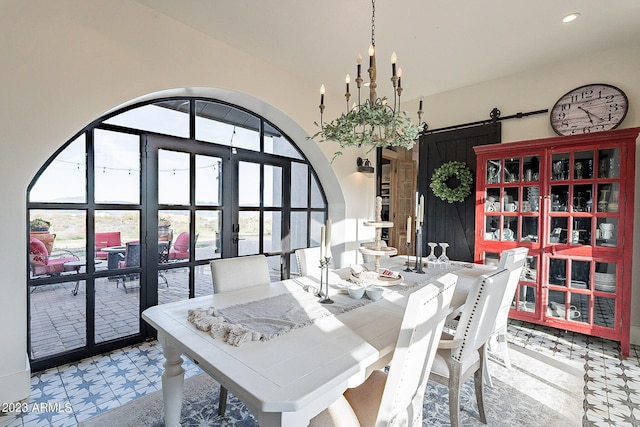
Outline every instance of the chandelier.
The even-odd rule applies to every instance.
[[[369,88],[369,97],[362,103],[361,98],[361,89],[363,85],[362,70],[362,57],[358,54],[357,61],[357,76],[355,80],[357,88],[357,100],[349,107],[351,95],[350,88],[351,79],[348,73],[345,80],[346,88],[345,97],[347,106],[346,111],[337,118],[328,123],[323,122],[325,88],[322,84],[320,91],[320,124],[314,123],[322,129],[310,138],[317,138],[321,141],[337,141],[340,145],[340,150],[334,154],[334,158],[342,154],[342,149],[352,146],[359,147],[363,145],[371,147],[369,151],[379,147],[401,147],[409,149],[414,145],[422,126],[422,97],[420,101],[418,112],[418,124],[413,124],[410,120],[407,113],[400,109],[400,100],[402,92],[402,69],[397,66],[397,57],[394,51],[391,56],[392,75],[390,79],[393,86],[393,106],[389,104],[387,97],[378,98],[376,90],[377,86],[376,80],[377,76],[375,42],[375,0],[372,0],[371,43],[369,49],[369,67],[367,71],[369,78],[369,83],[363,84]]]

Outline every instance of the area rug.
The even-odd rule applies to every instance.
[[[493,380],[493,388],[485,387],[485,408],[489,426],[545,426],[566,427],[582,425],[583,403],[583,371],[580,366],[566,364],[533,352],[519,351],[523,349],[511,347],[510,354],[513,369],[507,369],[500,361],[490,360],[489,365]],[[242,403],[229,393],[226,417],[217,416],[217,405],[219,394],[219,385],[206,374],[199,374],[185,380],[185,389],[181,419],[182,427],[221,426],[256,427],[257,423]],[[159,427],[164,425],[162,392],[155,392],[80,423],[81,427],[146,426]],[[429,381],[424,402],[424,426],[449,426],[448,395],[447,388]],[[479,421],[472,378],[463,385],[461,392],[461,426],[486,426]]]

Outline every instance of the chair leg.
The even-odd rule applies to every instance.
[[[483,386],[484,370],[486,362],[485,358],[486,352],[486,343],[479,350],[481,360],[480,361],[478,369],[474,374],[474,379],[475,391],[479,415],[480,419],[482,423],[487,424],[486,416],[485,412],[484,403]]]
[[[220,416],[224,416],[226,411],[227,397],[228,393],[227,389],[222,386],[220,386],[220,390],[219,403],[218,413]]]
[[[484,380],[489,387],[493,389],[493,385],[490,373],[488,367],[488,346],[485,345],[484,350],[484,362],[483,360],[484,367],[483,365],[484,371]]]
[[[497,335],[497,339],[500,345],[501,350],[502,354],[502,357],[506,367],[511,370],[511,365],[508,351],[508,347],[506,335],[506,328],[505,328]]]
[[[449,406],[451,427],[459,427],[460,411],[460,389],[462,385],[461,382],[461,364],[449,363]]]

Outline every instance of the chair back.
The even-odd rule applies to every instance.
[[[457,276],[449,273],[439,278],[435,284],[430,284],[412,293],[408,299],[394,353],[378,411],[375,426],[422,426],[424,395],[431,368],[456,284]]]
[[[266,257],[263,254],[257,255],[212,260],[210,264],[212,272],[213,285],[214,293],[219,293],[249,287],[261,285],[267,285],[271,283]]]
[[[479,359],[478,349],[485,344],[492,333],[496,318],[502,304],[510,277],[510,270],[502,269],[479,276],[468,295],[457,326],[454,339],[462,341],[461,345],[452,351],[451,355],[456,361],[468,363]]]
[[[126,267],[140,267],[140,241],[135,241],[126,243],[125,264]]]
[[[508,284],[500,307],[495,322],[494,331],[497,331],[507,326],[508,316],[516,290],[520,280],[521,274],[528,252],[528,248],[516,248],[503,251],[498,266],[497,270],[507,269],[509,272]]]
[[[295,250],[295,253],[298,264],[299,269],[301,276],[310,276],[319,278],[321,273],[320,264],[320,247],[312,247],[308,248],[304,248]]]

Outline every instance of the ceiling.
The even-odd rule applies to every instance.
[[[597,52],[616,46],[640,44],[640,0],[458,0],[378,0],[376,4],[375,37],[378,62],[378,85],[380,93],[391,73],[385,67],[393,50],[397,53],[399,66],[403,68],[403,96],[413,99],[509,75],[573,57],[594,53],[594,61],[598,60]],[[345,73],[355,74],[355,60],[359,52],[365,59],[371,39],[371,3],[366,0],[135,0],[157,11],[262,60],[287,69],[305,82],[314,85],[326,84],[328,93],[343,93]],[[572,11],[582,14],[575,22],[563,24],[561,18]]]

